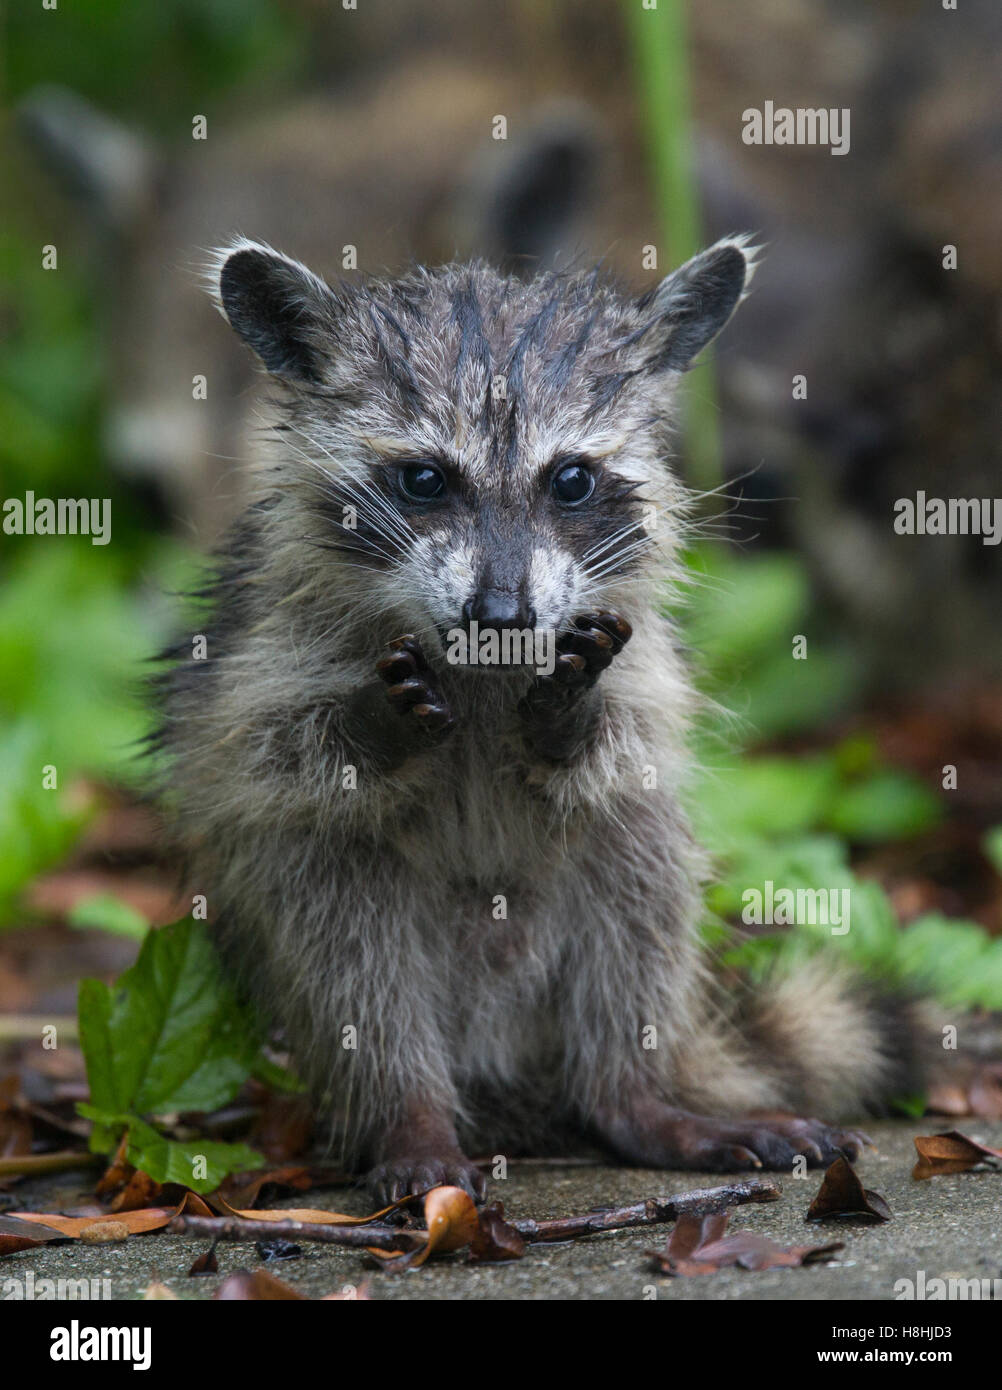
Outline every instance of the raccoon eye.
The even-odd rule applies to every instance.
[[[595,488],[595,478],[586,466],[578,462],[564,464],[553,475],[551,486],[555,498],[565,505],[575,505],[587,499]]]
[[[398,477],[401,489],[407,497],[417,501],[430,501],[445,493],[446,483],[444,475],[440,469],[431,464],[422,463],[407,465],[400,468]]]

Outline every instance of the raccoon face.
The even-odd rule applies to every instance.
[[[744,238],[723,241],[686,264],[640,300],[630,300],[596,274],[547,274],[525,284],[478,263],[411,272],[398,279],[336,289],[266,246],[241,242],[218,255],[217,300],[233,327],[289,390],[281,429],[290,478],[328,530],[332,559],[368,569],[369,603],[412,615],[414,629],[434,627],[443,641],[455,629],[556,631],[644,565],[654,532],[677,527],[683,495],[664,467],[673,383],[699,350],[723,327],[745,290],[751,263]]]

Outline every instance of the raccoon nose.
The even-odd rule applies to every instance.
[[[518,593],[489,588],[477,593],[463,605],[463,614],[467,627],[474,619],[480,628],[497,630],[534,628],[536,620],[535,609]]]

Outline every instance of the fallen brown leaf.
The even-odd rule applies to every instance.
[[[163,1197],[163,1187],[144,1172],[140,1170],[132,1173],[125,1186],[110,1203],[111,1212],[123,1212],[148,1208],[157,1204]]]
[[[24,1221],[19,1217],[8,1214],[0,1216],[0,1256],[14,1253],[18,1251],[39,1246],[50,1240],[63,1238],[61,1233],[54,1228]]]
[[[806,1215],[806,1220],[817,1221],[835,1218],[853,1218],[873,1222],[885,1222],[891,1219],[892,1213],[884,1198],[874,1191],[864,1189],[857,1174],[847,1159],[840,1154],[826,1171],[821,1185]]]
[[[1002,1151],[984,1146],[957,1131],[951,1131],[937,1135],[916,1137],[914,1141],[919,1157],[911,1176],[918,1180],[946,1174],[969,1171],[980,1164],[994,1160],[1002,1162]]]
[[[212,1297],[220,1301],[311,1301],[309,1297],[264,1270],[253,1271],[240,1270],[226,1277]],[[319,1301],[369,1301],[368,1282],[364,1281],[356,1287],[350,1287],[322,1296]],[[167,1290],[163,1296],[176,1297]]]
[[[99,1198],[104,1198],[126,1186],[136,1171],[127,1161],[126,1156],[128,1141],[128,1131],[125,1129],[110,1163],[103,1173],[96,1186],[95,1193]]]
[[[967,1088],[958,1082],[937,1081],[930,1085],[927,1094],[926,1112],[939,1115],[966,1116],[971,1113],[969,1093]]]
[[[480,1230],[476,1207],[471,1197],[461,1188],[441,1185],[428,1192],[424,1201],[424,1212],[427,1238],[401,1253],[370,1248],[369,1253],[379,1260],[384,1270],[394,1273],[421,1266],[434,1254],[444,1254],[471,1244]],[[406,1244],[413,1241],[414,1233],[402,1232]]]
[[[33,1126],[31,1117],[21,1098],[19,1079],[14,1072],[0,1080],[0,1156],[11,1157],[31,1154],[33,1141]]]
[[[188,1271],[188,1277],[195,1277],[218,1273],[218,1263],[215,1251],[218,1242],[214,1240],[207,1250],[195,1259]]]
[[[927,1111],[934,1114],[995,1120],[1002,1119],[1002,1062],[982,1062],[965,1069],[960,1076],[953,1076],[933,1081],[928,1090]]]
[[[236,1210],[253,1208],[263,1187],[270,1185],[298,1190],[308,1190],[313,1184],[313,1179],[309,1168],[303,1165],[292,1165],[278,1168],[259,1170],[230,1175],[220,1186],[214,1195]]]
[[[252,1271],[239,1270],[226,1277],[213,1295],[214,1299],[223,1301],[308,1301],[306,1296],[264,1270]]]
[[[196,1215],[212,1216],[211,1210],[195,1193],[187,1192],[177,1207],[156,1207],[111,1214],[100,1217],[27,1212],[16,1212],[0,1218],[0,1234],[3,1230],[3,1222],[13,1218],[45,1233],[42,1239],[46,1241],[57,1239],[85,1239],[90,1242],[106,1239],[120,1239],[161,1229],[178,1215],[186,1211]],[[8,1253],[0,1244],[0,1252]]]
[[[690,1277],[714,1273],[724,1268],[737,1267],[752,1271],[786,1267],[798,1267],[825,1260],[844,1247],[840,1242],[819,1246],[784,1247],[767,1237],[748,1232],[725,1233],[731,1212],[725,1211],[703,1216],[686,1213],[679,1217],[664,1252],[647,1251],[658,1272],[678,1277]]]
[[[983,1064],[977,1068],[969,1086],[970,1113],[980,1118],[995,1119],[1002,1119],[1002,1063],[995,1062]]]
[[[476,1261],[491,1262],[520,1258],[524,1254],[526,1243],[520,1232],[504,1220],[503,1204],[498,1200],[480,1209],[478,1216],[478,1227],[471,1244],[471,1257]]]
[[[213,1194],[212,1201],[223,1214],[254,1221],[269,1222],[292,1221],[323,1225],[362,1226],[376,1222],[381,1218],[409,1204],[413,1200],[409,1195],[375,1212],[362,1216],[354,1216],[322,1209],[300,1208],[270,1209],[239,1209],[230,1206],[228,1202],[217,1194]]]
[[[168,1286],[158,1280],[154,1280],[147,1287],[142,1297],[144,1301],[177,1301],[178,1297]]]

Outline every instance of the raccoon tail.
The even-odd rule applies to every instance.
[[[775,974],[719,1015],[708,1046],[692,1050],[681,1086],[693,1108],[731,1114],[779,1108],[831,1122],[887,1113],[896,1101],[913,1100],[924,1093],[937,1056],[942,1057],[939,1012],[929,1001],[907,997],[863,978],[822,956]]]

